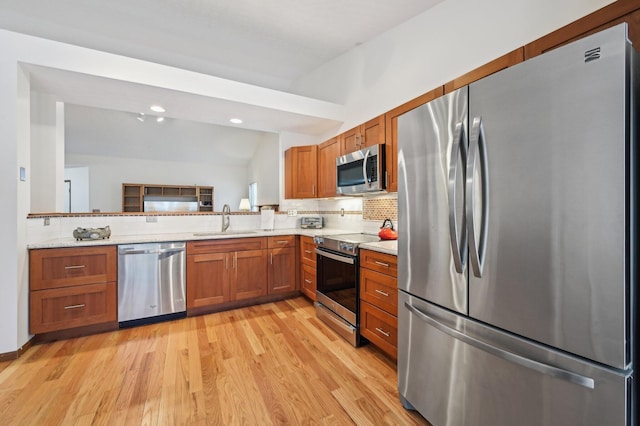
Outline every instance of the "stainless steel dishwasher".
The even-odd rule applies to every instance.
[[[168,243],[151,243],[122,245],[118,245],[118,320],[121,327],[130,326],[186,316],[186,299],[185,280],[186,246],[185,242],[172,242]]]

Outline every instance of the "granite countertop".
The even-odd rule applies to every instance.
[[[288,228],[268,231],[262,230],[242,230],[234,229],[224,232],[208,231],[176,233],[164,233],[137,235],[111,235],[109,239],[87,240],[76,241],[72,236],[28,244],[27,249],[63,248],[74,247],[84,247],[100,245],[113,245],[143,243],[209,240],[235,238],[262,237],[288,235],[299,235],[312,237],[326,235],[333,235],[354,232],[346,229],[331,229],[327,228],[317,229]],[[388,240],[363,244],[359,247],[394,255],[397,255],[397,242]]]
[[[107,245],[132,244],[137,243],[162,242],[189,241],[255,237],[262,237],[286,235],[301,235],[311,237],[325,235],[331,235],[354,232],[343,229],[331,229],[327,228],[319,229],[312,229],[290,228],[288,229],[279,229],[267,231],[263,230],[247,230],[231,229],[225,232],[207,231],[200,231],[177,233],[163,233],[132,235],[114,235],[113,233],[109,239],[85,240],[77,241],[72,236],[38,242],[31,243],[27,245],[27,249],[56,248]]]
[[[360,244],[362,245],[358,246],[362,249],[367,249],[393,255],[397,255],[397,240],[381,240],[383,241]]]

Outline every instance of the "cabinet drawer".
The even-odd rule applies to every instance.
[[[57,289],[36,291],[30,292],[30,333],[35,334],[56,331],[83,326],[117,321],[117,311],[116,282],[87,285]]]
[[[31,250],[29,255],[30,267],[30,290],[36,290],[60,288],[86,284],[104,283],[117,280],[117,267],[116,246],[102,246],[100,247],[87,247]]]
[[[361,334],[371,342],[382,350],[395,360],[397,357],[397,317],[389,314],[364,301],[360,301],[361,315],[360,323],[361,329]]]
[[[282,236],[271,236],[267,238],[268,242],[268,248],[291,247],[295,247],[296,239],[296,235],[284,235]]]
[[[308,297],[313,301],[317,300],[316,299],[316,268],[305,264],[303,264],[301,270],[301,292]]]
[[[316,255],[315,251],[316,245],[311,237],[302,236],[300,240],[300,247],[301,259],[302,263],[310,266],[315,268],[316,262]]]
[[[224,253],[238,251],[267,249],[267,239],[263,237],[250,237],[248,238],[234,238],[214,240],[191,241],[187,243],[187,255],[215,253]]]
[[[379,272],[397,277],[397,256],[379,252],[365,249],[360,249],[360,266],[366,268]]]
[[[360,298],[372,304],[393,315],[397,315],[397,278],[363,268],[360,269]]]

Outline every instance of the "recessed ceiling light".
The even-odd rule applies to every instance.
[[[165,112],[165,110],[162,106],[158,105],[154,105],[150,106],[150,109],[155,112],[159,112],[161,113]]]
[[[244,122],[241,119],[237,118],[232,118],[231,117],[230,122],[234,124],[240,124]]]
[[[157,116],[156,121],[159,123],[164,121],[164,117],[158,117]]]

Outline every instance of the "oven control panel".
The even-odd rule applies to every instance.
[[[339,249],[342,251],[353,253],[355,252],[354,244],[352,243],[344,242],[340,242],[339,245]]]

